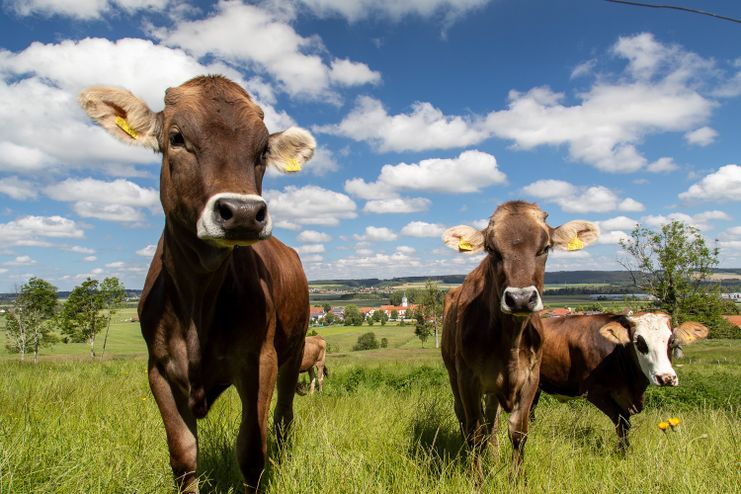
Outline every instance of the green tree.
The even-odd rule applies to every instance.
[[[330,304],[328,303],[326,303],[322,306],[325,313],[326,314],[330,312],[332,308]]]
[[[100,286],[100,294],[102,309],[107,311],[107,317],[106,328],[101,355],[101,360],[105,352],[111,321],[113,316],[122,305],[126,297],[125,287],[117,277],[109,277],[104,279]]]
[[[391,320],[397,320],[398,318],[398,311],[395,309],[394,308],[391,312],[390,317]]]
[[[415,334],[420,340],[424,349],[424,344],[432,333],[432,326],[430,322],[425,319],[423,313],[419,312],[416,314]]]
[[[64,305],[59,318],[59,325],[63,334],[70,340],[76,342],[88,341],[90,348],[90,356],[95,358],[95,340],[98,333],[110,324],[112,314],[120,304],[123,299],[123,287],[117,278],[107,278],[101,283],[94,279],[89,278],[80,285],[74,288]]]
[[[374,332],[368,332],[358,337],[357,343],[352,347],[353,351],[367,350],[371,349],[375,349],[379,348],[379,343],[376,337]]]
[[[713,269],[718,265],[719,248],[708,246],[697,228],[687,225],[680,221],[675,220],[655,230],[637,225],[627,239],[621,240],[620,245],[629,255],[628,259],[620,261],[623,266],[630,271],[635,285],[654,297],[653,304],[655,308],[669,313],[676,325],[688,320],[696,320],[711,328],[711,338],[714,333],[725,333],[730,325],[722,316],[727,309],[727,305],[721,298],[719,285],[708,282]]]
[[[435,348],[439,348],[439,332],[440,322],[442,318],[444,294],[439,288],[438,283],[431,280],[427,280],[425,287],[417,296],[418,304],[416,315],[418,327],[422,320],[425,325],[429,325],[430,333],[434,333],[435,339]]]
[[[6,314],[6,348],[12,352],[18,352],[22,361],[27,353],[34,352],[34,362],[38,362],[38,355],[40,347],[51,346],[59,340],[53,333],[53,320],[57,307],[57,288],[41,278],[33,277],[22,285],[11,307]]]
[[[350,326],[352,325],[357,326],[361,326],[363,322],[364,318],[360,312],[357,306],[353,304],[350,304],[344,307],[344,326]]]
[[[332,312],[326,312],[326,313],[323,319],[323,325],[326,326],[332,325],[335,321],[336,318]]]

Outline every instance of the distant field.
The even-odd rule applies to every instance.
[[[702,494],[739,492],[739,459],[741,455],[741,342],[716,340],[688,346],[686,358],[677,365],[681,387],[668,389],[650,388],[645,411],[633,418],[632,448],[625,457],[615,452],[616,435],[609,420],[583,399],[562,403],[545,396],[538,407],[538,421],[531,426],[525,457],[526,484],[512,484],[507,476],[511,453],[504,418],[499,429],[500,454],[486,460],[484,484],[476,486],[455,419],[447,376],[437,350],[403,342],[401,335],[410,328],[384,329],[402,347],[328,355],[331,373],[321,394],[296,398],[296,416],[291,445],[280,461],[271,441],[272,459],[262,481],[265,494],[424,493],[644,493],[683,493]],[[173,493],[163,426],[146,381],[146,358],[135,356],[102,362],[74,359],[45,361],[37,365],[6,361],[0,374],[0,492],[44,494]],[[232,388],[215,405],[207,418],[199,422],[201,493],[241,493],[240,475],[233,452],[241,406]],[[677,416],[682,422],[678,430],[664,433],[657,428],[658,421]],[[342,328],[329,328],[327,339],[353,338]]]

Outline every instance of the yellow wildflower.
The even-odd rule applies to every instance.
[[[669,423],[663,421],[659,423],[658,426],[660,430],[665,431],[669,428]]]
[[[679,418],[675,417],[672,417],[667,420],[668,423],[672,428],[673,429],[678,426],[679,426],[680,422],[681,422]]]

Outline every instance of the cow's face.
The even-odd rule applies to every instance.
[[[89,115],[115,136],[124,141],[150,147],[163,154],[160,187],[160,197],[168,221],[182,226],[210,245],[229,248],[238,245],[248,245],[271,236],[272,224],[266,203],[262,197],[262,180],[267,166],[273,166],[282,171],[294,171],[312,156],[315,146],[314,138],[303,129],[291,128],[283,132],[269,135],[263,121],[263,112],[240,86],[220,76],[206,76],[193,79],[178,87],[167,89],[165,97],[165,107],[162,112],[154,113],[140,100],[127,91],[116,88],[89,88],[81,93],[80,102]]]
[[[641,370],[650,383],[661,386],[677,386],[679,382],[671,361],[671,354],[674,347],[683,344],[688,344],[707,336],[708,332],[707,328],[698,323],[690,322],[684,324],[673,330],[670,316],[662,313],[649,313],[633,317],[626,318],[627,324],[611,323],[600,329],[600,333],[612,341],[625,345],[630,345],[634,351]]]
[[[547,214],[536,205],[519,201],[512,201],[499,206],[492,216],[488,225],[482,232],[466,226],[453,227],[443,234],[443,240],[449,247],[462,252],[474,252],[485,250],[488,254],[487,259],[497,281],[499,306],[503,313],[526,316],[543,308],[541,295],[546,261],[550,250],[554,247],[573,250],[593,242],[598,237],[598,228],[592,222],[574,221],[555,229],[546,224]]]

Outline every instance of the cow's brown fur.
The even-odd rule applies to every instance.
[[[318,335],[305,337],[305,341],[303,357],[300,369],[300,373],[307,372],[310,378],[309,393],[313,395],[316,383],[319,391],[322,391],[323,385],[324,377],[329,375],[329,370],[326,364],[326,341],[322,336]]]
[[[462,286],[451,290],[446,294],[442,346],[442,354],[448,373],[455,401],[455,409],[464,437],[475,455],[484,447],[487,431],[496,448],[496,435],[492,431],[496,424],[499,406],[510,413],[509,432],[513,447],[514,474],[519,470],[528,433],[528,413],[538,388],[542,341],[540,318],[533,312],[516,315],[503,312],[500,304],[504,288],[533,286],[542,294],[547,249],[553,245],[551,237],[554,230],[545,223],[546,214],[533,204],[513,200],[498,207],[474,248],[479,248],[482,242],[489,254],[465,279]],[[453,237],[463,237],[462,228],[451,228]],[[486,408],[482,410],[482,395],[486,398]],[[445,234],[442,238],[450,245]]]
[[[166,92],[164,111],[156,115],[155,141],[163,155],[160,192],[166,223],[148,272],[138,311],[149,354],[149,382],[165,425],[171,465],[181,490],[198,492],[197,463],[198,448],[196,419],[204,417],[218,396],[231,385],[235,385],[242,402],[242,414],[236,449],[238,461],[249,490],[256,489],[266,461],[268,412],[276,381],[279,393],[273,419],[280,442],[292,421],[294,391],[298,378],[309,314],[307,281],[297,253],[272,237],[249,246],[223,247],[204,241],[197,236],[196,223],[207,199],[217,192],[260,195],[265,164],[263,159],[269,136],[262,119],[262,112],[241,87],[220,76],[199,77]],[[175,130],[182,132],[186,145],[173,148],[167,140]],[[84,92],[81,100],[86,109],[103,103]],[[123,140],[129,136],[113,134]]]

